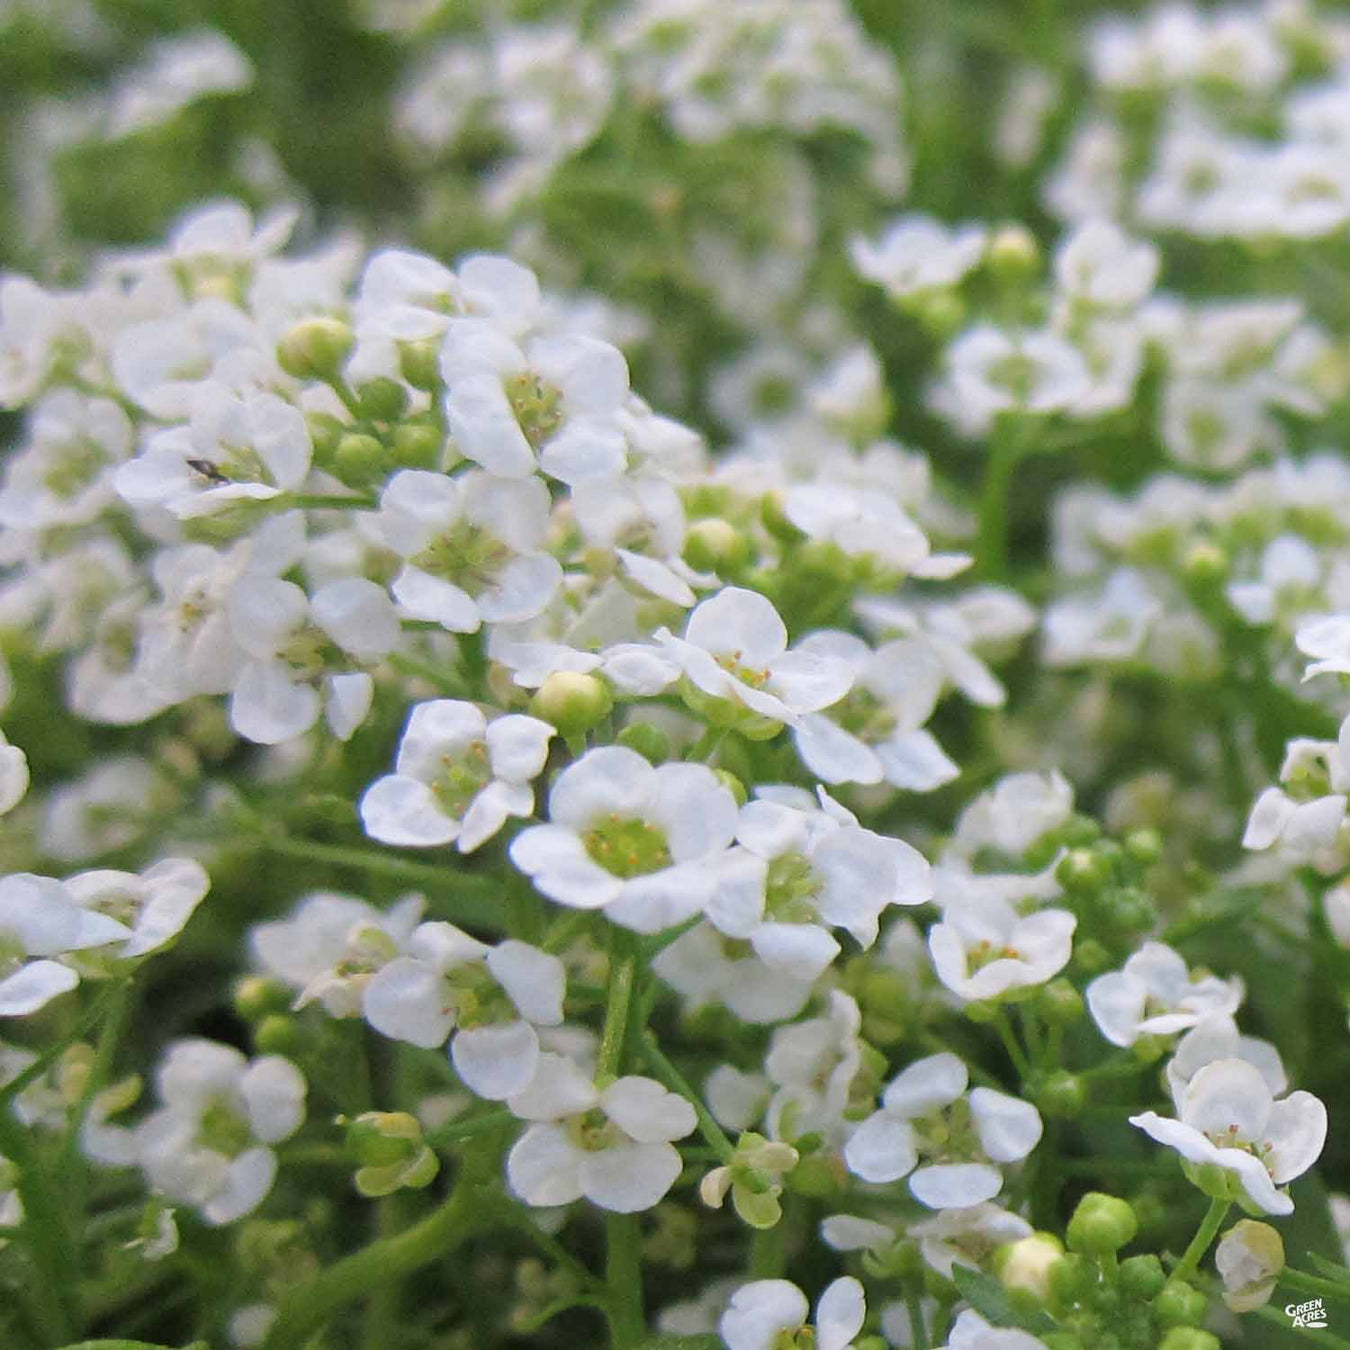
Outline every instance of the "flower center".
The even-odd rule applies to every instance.
[[[232,1159],[247,1149],[252,1141],[252,1132],[248,1123],[226,1098],[217,1096],[210,1101],[201,1115],[197,1141],[203,1146]]]
[[[532,372],[526,371],[510,377],[503,382],[504,391],[524,435],[532,447],[537,450],[557,431],[562,421],[562,396],[560,391]]]
[[[110,459],[103,446],[91,438],[81,437],[65,444],[54,458],[43,480],[47,489],[59,498],[68,499],[93,482]]]
[[[1017,404],[1028,402],[1040,374],[1039,364],[1032,358],[1018,352],[1009,355],[992,364],[988,373],[990,382],[1007,390]]]
[[[740,650],[729,654],[714,655],[717,664],[738,680],[756,690],[762,689],[769,681],[772,672],[766,668],[753,668],[742,663]]]
[[[365,925],[350,933],[342,956],[334,967],[333,974],[340,979],[348,979],[373,974],[398,955],[398,949],[394,941],[386,932],[372,925]]]
[[[350,670],[354,665],[339,646],[320,628],[312,624],[306,624],[296,631],[278,651],[278,659],[289,667],[297,680],[313,679],[331,670]]]
[[[139,897],[129,890],[113,890],[100,895],[90,907],[94,911],[111,918],[128,926],[134,926],[141,909],[141,902]]]
[[[582,842],[590,858],[611,873],[624,879],[660,871],[673,865],[665,834],[659,827],[637,818],[622,818],[615,812],[582,835]]]
[[[807,923],[814,922],[817,917],[814,901],[822,888],[822,882],[806,855],[798,852],[790,852],[773,859],[769,864],[766,881],[766,913],[778,922]]]
[[[917,1150],[931,1163],[961,1162],[984,1157],[968,1102],[962,1097],[943,1110],[927,1118],[913,1122]]]
[[[458,755],[442,754],[442,770],[431,784],[431,790],[446,813],[454,819],[462,819],[474,798],[491,782],[492,774],[486,742],[476,740]]]
[[[995,961],[1002,959],[1021,959],[1021,953],[1017,948],[1005,945],[995,945],[985,938],[973,946],[967,953],[967,970],[972,974]]]
[[[454,523],[448,531],[433,540],[410,561],[423,571],[448,581],[476,598],[495,583],[511,557],[511,549],[478,523],[462,518]]]
[[[624,1143],[627,1137],[598,1107],[569,1118],[566,1129],[570,1138],[576,1146],[587,1152],[598,1152]]]
[[[468,962],[445,973],[447,1010],[454,1010],[457,1028],[467,1029],[517,1020],[518,1015],[509,998],[484,965],[478,962]]]
[[[814,1329],[808,1326],[802,1326],[794,1329],[784,1328],[779,1330],[771,1343],[770,1350],[815,1350],[817,1341]]]
[[[866,743],[871,744],[887,740],[895,731],[899,723],[891,707],[864,688],[856,686],[831,711],[839,725]]]

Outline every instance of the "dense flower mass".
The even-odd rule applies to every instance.
[[[884,5],[868,0],[362,0],[302,14],[203,0],[191,13],[98,0],[0,3],[7,142],[0,292],[0,1346],[31,1350],[91,1344],[400,1350],[591,1345],[630,1350],[1253,1350],[1317,1304],[1350,1298],[1350,492],[1350,21],[1314,0],[1039,7]]]

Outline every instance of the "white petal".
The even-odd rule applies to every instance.
[[[992,1199],[1002,1187],[1002,1176],[997,1168],[984,1164],[942,1164],[919,1168],[909,1177],[909,1186],[912,1194],[923,1203],[934,1209],[963,1208]]]
[[[1019,1161],[1027,1156],[1041,1139],[1042,1121],[1036,1107],[1019,1099],[982,1087],[971,1090],[969,1101],[982,1148],[991,1161],[1003,1163]]]
[[[352,736],[365,720],[373,703],[374,687],[373,677],[368,672],[348,672],[329,676],[326,681],[327,693],[325,716],[330,728],[338,739],[345,742]]]
[[[608,1148],[583,1155],[578,1167],[579,1179],[583,1194],[595,1204],[611,1212],[632,1213],[651,1208],[663,1198],[678,1177],[683,1165],[678,1152],[670,1143],[635,1143]]]
[[[965,1091],[968,1081],[968,1072],[962,1060],[951,1052],[943,1052],[915,1062],[902,1071],[885,1090],[883,1102],[887,1111],[906,1118],[919,1119],[933,1114],[952,1103]]]
[[[303,1120],[306,1083],[298,1068],[287,1059],[276,1055],[269,1055],[253,1060],[238,1082],[238,1089],[247,1104],[250,1124],[254,1135],[261,1142],[271,1144],[289,1138],[300,1126]]]
[[[600,908],[610,904],[622,893],[623,883],[589,858],[579,837],[572,831],[556,825],[541,825],[527,828],[513,840],[508,853],[512,862],[530,877],[538,890],[559,903],[578,908]]]
[[[1273,1148],[1264,1160],[1274,1183],[1283,1184],[1300,1175],[1315,1163],[1325,1143],[1327,1128],[1327,1113],[1324,1104],[1312,1093],[1297,1091],[1272,1105],[1265,1138]]]
[[[513,1192],[528,1204],[544,1207],[563,1205],[579,1198],[582,1192],[579,1173],[581,1161],[586,1155],[572,1143],[565,1129],[552,1124],[536,1124],[527,1129],[513,1147],[507,1159],[507,1179]]]
[[[547,757],[549,744],[555,733],[555,728],[542,720],[520,714],[512,714],[496,719],[487,725],[486,736],[490,762],[494,776],[513,783],[530,783],[542,770]]]
[[[822,714],[807,714],[793,733],[798,754],[811,773],[829,784],[847,783],[872,784],[882,781],[883,763],[873,749]]]
[[[57,996],[76,987],[80,981],[75,971],[54,961],[42,959],[26,963],[12,974],[0,981],[0,1016],[22,1016],[37,1011]]]
[[[720,1320],[719,1331],[729,1350],[770,1350],[778,1333],[785,1330],[794,1332],[806,1323],[809,1310],[807,1299],[795,1285],[784,1279],[754,1281],[738,1289],[732,1297],[731,1304]]]
[[[395,599],[415,618],[439,623],[450,632],[475,633],[481,625],[479,610],[473,599],[458,586],[409,565],[403,569],[390,587]]]
[[[864,1291],[859,1281],[851,1277],[842,1277],[835,1280],[826,1288],[817,1305],[816,1320],[819,1350],[846,1350],[862,1328],[866,1314]]]
[[[366,835],[381,842],[399,846],[428,847],[452,842],[460,833],[460,823],[446,814],[437,797],[426,784],[416,779],[399,775],[388,775],[374,782],[361,798],[359,810]]]
[[[531,1082],[539,1062],[539,1044],[534,1028],[527,1022],[520,1021],[460,1030],[451,1042],[451,1056],[456,1072],[471,1091],[488,1100],[503,1101],[523,1091]]]
[[[740,664],[754,668],[766,667],[786,650],[787,630],[772,603],[762,595],[739,587],[726,587],[716,595],[698,605],[690,616],[684,636],[686,641],[712,653],[736,655]]]
[[[522,1016],[536,1025],[552,1026],[561,1024],[563,1017],[563,1000],[565,992],[565,967],[558,957],[516,939],[506,939],[486,954],[486,965]]]
[[[914,1132],[908,1121],[885,1111],[878,1111],[862,1122],[845,1144],[843,1155],[849,1170],[865,1181],[876,1183],[892,1182],[908,1174],[917,1163]]]
[[[755,952],[766,965],[786,973],[790,978],[813,981],[826,970],[842,950],[838,942],[825,930],[813,924],[769,922],[761,925],[751,935],[750,940]]]
[[[601,1094],[600,1104],[610,1118],[635,1140],[645,1143],[666,1142],[685,1137],[697,1127],[697,1117],[691,1104],[682,1097],[670,1092],[656,1080],[630,1074],[617,1080]]]
[[[541,1054],[535,1074],[529,1085],[509,1100],[508,1105],[513,1114],[523,1119],[537,1121],[558,1120],[587,1110],[598,1102],[599,1096],[590,1078],[571,1060],[560,1054],[545,1051]]]
[[[245,1151],[230,1161],[225,1177],[225,1184],[204,1204],[202,1212],[208,1223],[217,1226],[232,1222],[255,1209],[271,1190],[277,1169],[276,1155],[268,1148],[254,1148]]]
[[[429,1049],[443,1045],[454,1025],[454,1011],[446,1007],[446,990],[442,975],[423,961],[399,956],[374,974],[362,992],[362,1013],[368,1023],[383,1035]]]
[[[308,730],[318,718],[320,711],[320,698],[314,688],[293,681],[287,668],[278,662],[255,662],[245,666],[236,683],[230,702],[230,723],[240,735],[259,744],[279,744]]]
[[[606,905],[606,916],[614,922],[644,934],[654,934],[682,924],[701,912],[712,894],[716,881],[715,869],[696,863],[690,863],[622,881],[618,895]]]

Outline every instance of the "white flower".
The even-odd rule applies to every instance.
[[[944,862],[951,856],[968,859],[987,849],[1017,859],[1047,833],[1065,824],[1072,814],[1074,798],[1072,786],[1057,769],[1044,774],[1029,772],[1006,775],[991,788],[979,794],[960,814],[949,848],[944,853]]]
[[[798,724],[801,714],[818,711],[840,700],[849,691],[853,676],[847,664],[838,659],[787,648],[787,630],[771,601],[756,592],[729,586],[693,609],[682,639],[663,628],[655,634],[694,687],[709,697],[743,708],[770,723]]]
[[[503,1101],[528,1087],[539,1062],[539,1042],[535,1027],[561,1025],[566,972],[560,959],[512,938],[490,948],[448,922],[423,922],[411,935],[402,954],[396,955],[372,974],[361,991],[361,1010],[367,1022],[382,1034],[426,1048],[440,1047],[454,1031],[451,1060],[466,1085],[481,1097]]]
[[[854,672],[854,686],[829,713],[807,713],[793,732],[798,753],[809,770],[827,783],[851,782],[865,784],[885,782],[910,791],[929,791],[952,780],[960,772],[929,731],[922,729],[935,707],[945,679],[945,668],[926,643],[917,639],[900,639],[873,649],[853,634],[832,631],[811,633],[797,646],[799,651],[831,656],[847,662]]]
[[[1218,1059],[1241,1059],[1257,1067],[1273,1097],[1286,1092],[1289,1085],[1279,1052],[1274,1045],[1259,1038],[1240,1035],[1235,1020],[1228,1014],[1215,1012],[1205,1016],[1178,1040],[1174,1053],[1165,1066],[1166,1085],[1175,1105],[1179,1111],[1190,1081],[1199,1069]]]
[[[375,971],[404,950],[426,904],[422,896],[409,893],[383,912],[354,897],[328,892],[311,892],[296,902],[288,918],[255,925],[250,932],[250,949],[260,968],[298,991],[297,1007],[316,1000],[334,1017],[352,1017],[360,1014],[362,992]]]
[[[930,557],[928,538],[891,496],[881,491],[825,480],[790,486],[783,497],[783,511],[788,520],[811,539],[834,545],[848,556],[868,557],[896,572],[924,577],[936,570],[940,576],[948,570],[945,556]]]
[[[26,796],[30,779],[27,757],[22,749],[9,743],[4,734],[0,731],[0,815],[6,815]]]
[[[507,1179],[513,1191],[528,1204],[548,1207],[566,1204],[582,1197],[611,1212],[632,1213],[651,1208],[667,1193],[681,1171],[680,1155],[670,1142],[694,1131],[697,1121],[692,1105],[650,1078],[626,1075],[600,1091],[569,1062],[556,1055],[544,1055],[528,1093],[509,1102],[514,1113],[534,1122],[514,1145],[507,1159]]]
[[[1061,970],[1070,958],[1077,919],[1069,910],[1046,908],[1024,917],[1000,893],[972,890],[944,905],[942,920],[929,929],[928,943],[938,978],[950,989],[966,1000],[995,999],[1011,990],[1028,988],[1045,983]]]
[[[806,1297],[796,1285],[781,1279],[755,1281],[736,1290],[718,1328],[728,1350],[772,1350],[785,1343],[799,1344],[795,1337],[807,1324],[809,1306]],[[824,1291],[816,1307],[814,1346],[819,1350],[849,1350],[863,1326],[866,1313],[863,1286],[853,1277],[841,1277],[832,1282]]]
[[[978,1269],[999,1246],[1031,1235],[1033,1231],[1025,1219],[991,1202],[984,1202],[973,1206],[944,1208],[928,1218],[908,1225],[907,1235],[918,1240],[921,1254],[926,1263],[947,1278],[952,1278],[952,1266],[957,1263]]]
[[[1163,1118],[1150,1111],[1129,1118],[1152,1138],[1177,1150],[1186,1161],[1200,1168],[1211,1164],[1231,1174],[1230,1194],[1257,1212],[1288,1214],[1295,1208],[1291,1198],[1275,1188],[1301,1175],[1318,1159],[1325,1141],[1327,1126],[1326,1108],[1316,1096],[1300,1090],[1276,1101],[1259,1069],[1243,1059],[1217,1059],[1197,1071],[1186,1088],[1178,1119]]]
[[[591,477],[613,476],[626,466],[626,439],[614,419],[628,393],[628,367],[623,355],[609,343],[579,335],[533,338],[523,349],[491,319],[452,319],[447,326],[441,356],[441,372],[446,384],[445,411],[451,436],[459,452],[492,473],[515,479],[533,474],[538,452],[539,466],[547,474],[569,484]]]
[[[768,1124],[773,1137],[790,1141],[806,1133],[819,1132],[836,1148],[846,1132],[845,1116],[864,1058],[860,1036],[861,1016],[856,1000],[841,991],[831,989],[827,1014],[777,1028],[773,1035],[764,1068],[776,1088],[768,1110]]]
[[[542,893],[559,903],[579,908],[604,908],[610,920],[650,934],[680,923],[700,912],[712,897],[718,881],[718,864],[736,829],[736,803],[727,789],[704,765],[671,763],[656,768],[634,751],[617,745],[591,750],[561,773],[549,793],[549,824],[526,828],[512,843],[509,856]]]
[[[61,881],[20,872],[0,879],[0,1016],[21,1016],[37,1011],[60,994],[75,988],[80,979],[75,970],[51,958],[128,939],[132,936],[125,925],[105,915],[82,908]]]
[[[1143,1035],[1172,1035],[1196,1026],[1202,1019],[1215,1014],[1232,1015],[1241,1004],[1244,993],[1242,981],[1236,977],[1227,981],[1212,975],[1192,976],[1183,957],[1161,942],[1147,942],[1125,962],[1122,970],[1099,976],[1088,985],[1086,995],[1089,1010],[1103,1036],[1114,1045],[1130,1046]]]
[[[75,902],[88,911],[115,919],[131,929],[127,942],[109,952],[124,961],[158,951],[178,935],[204,897],[211,883],[205,869],[192,858],[170,858],[161,860],[140,874],[113,870],[97,870],[77,874],[66,879],[65,886]]]
[[[113,480],[119,494],[133,506],[161,505],[182,520],[209,514],[242,501],[265,501],[300,486],[309,472],[312,445],[301,410],[272,393],[256,393],[241,397],[221,383],[205,382],[193,395],[190,425],[172,427],[153,436],[142,453],[117,469]]]
[[[1254,803],[1242,841],[1244,847],[1258,851],[1275,846],[1282,859],[1294,864],[1310,862],[1335,844],[1345,821],[1348,798],[1345,794],[1332,794],[1301,803],[1276,786],[1264,790]]]
[[[943,1350],[1046,1350],[1046,1343],[1030,1333],[1016,1328],[1001,1328],[992,1326],[974,1310],[967,1308],[959,1314],[949,1333],[948,1345]]]
[[[324,709],[330,727],[340,740],[348,740],[367,715],[373,694],[372,676],[358,667],[379,661],[399,643],[400,629],[395,609],[385,589],[362,576],[331,581],[308,596],[299,585],[273,577],[254,577],[237,584],[229,594],[228,613],[236,643],[249,657],[236,678],[229,705],[231,725],[244,737],[260,744],[277,744],[309,730]]]
[[[1160,264],[1158,250],[1150,243],[1131,240],[1113,221],[1099,219],[1081,224],[1056,250],[1053,266],[1057,284],[1072,299],[1103,308],[1120,309],[1139,304],[1152,290]]]
[[[405,470],[393,476],[382,493],[380,523],[388,545],[406,561],[392,588],[394,596],[412,617],[438,622],[452,632],[476,632],[482,623],[518,622],[538,615],[550,602],[562,579],[559,562],[542,550],[551,512],[548,490],[538,477],[507,479],[472,470],[454,478],[421,470]]]
[[[982,260],[987,240],[987,232],[984,226],[969,224],[950,229],[921,213],[898,218],[876,243],[856,234],[849,242],[849,254],[855,268],[861,277],[884,287],[891,298],[898,299],[928,290],[955,285]]]
[[[137,1152],[149,1182],[175,1200],[196,1206],[210,1225],[226,1224],[254,1210],[272,1188],[277,1164],[271,1145],[291,1137],[303,1121],[306,1083],[295,1065],[276,1055],[248,1061],[237,1049],[206,1040],[190,1039],[173,1042],[155,1075],[161,1106],[137,1127]]]
[[[1041,1139],[1042,1126],[1039,1114],[1030,1104],[987,1088],[974,1088],[967,1096],[968,1072],[958,1056],[944,1052],[910,1064],[884,1091],[881,1107],[858,1126],[844,1147],[844,1158],[851,1172],[870,1182],[892,1182],[908,1175],[910,1189],[917,1199],[932,1208],[967,1207],[992,1199],[1002,1187],[1003,1175],[993,1163],[1011,1163],[1025,1158]]]
[[[721,870],[721,884],[706,912],[711,922],[730,937],[747,938],[763,962],[806,981],[819,976],[841,950],[827,928],[844,927],[864,949],[876,940],[881,910],[892,904],[918,905],[933,897],[929,865],[914,849],[900,841],[861,828],[853,816],[821,791],[821,810],[805,810],[761,797],[742,808],[737,825],[738,848],[728,856]]]
[[[540,719],[512,713],[489,722],[476,704],[455,700],[436,700],[414,706],[399,746],[395,771],[372,784],[359,802],[363,826],[372,838],[394,845],[424,847],[455,842],[460,852],[471,852],[497,833],[509,816],[528,817],[534,809],[533,779],[543,770],[554,728]]]

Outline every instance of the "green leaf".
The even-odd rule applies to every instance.
[[[1045,1311],[1024,1312],[1013,1305],[1007,1292],[999,1281],[986,1274],[956,1263],[952,1268],[953,1280],[962,1294],[985,1319],[995,1326],[1019,1328],[1034,1334],[1043,1334],[1057,1329],[1057,1324]]]
[[[1329,1260],[1315,1252],[1309,1251],[1306,1254],[1308,1260],[1315,1266],[1319,1274],[1328,1279],[1347,1286],[1347,1297],[1350,1297],[1350,1268]]]
[[[160,1344],[122,1339],[98,1339],[72,1343],[59,1350],[176,1350],[176,1348],[164,1346]],[[209,1350],[208,1344],[203,1341],[196,1341],[182,1350]]]

